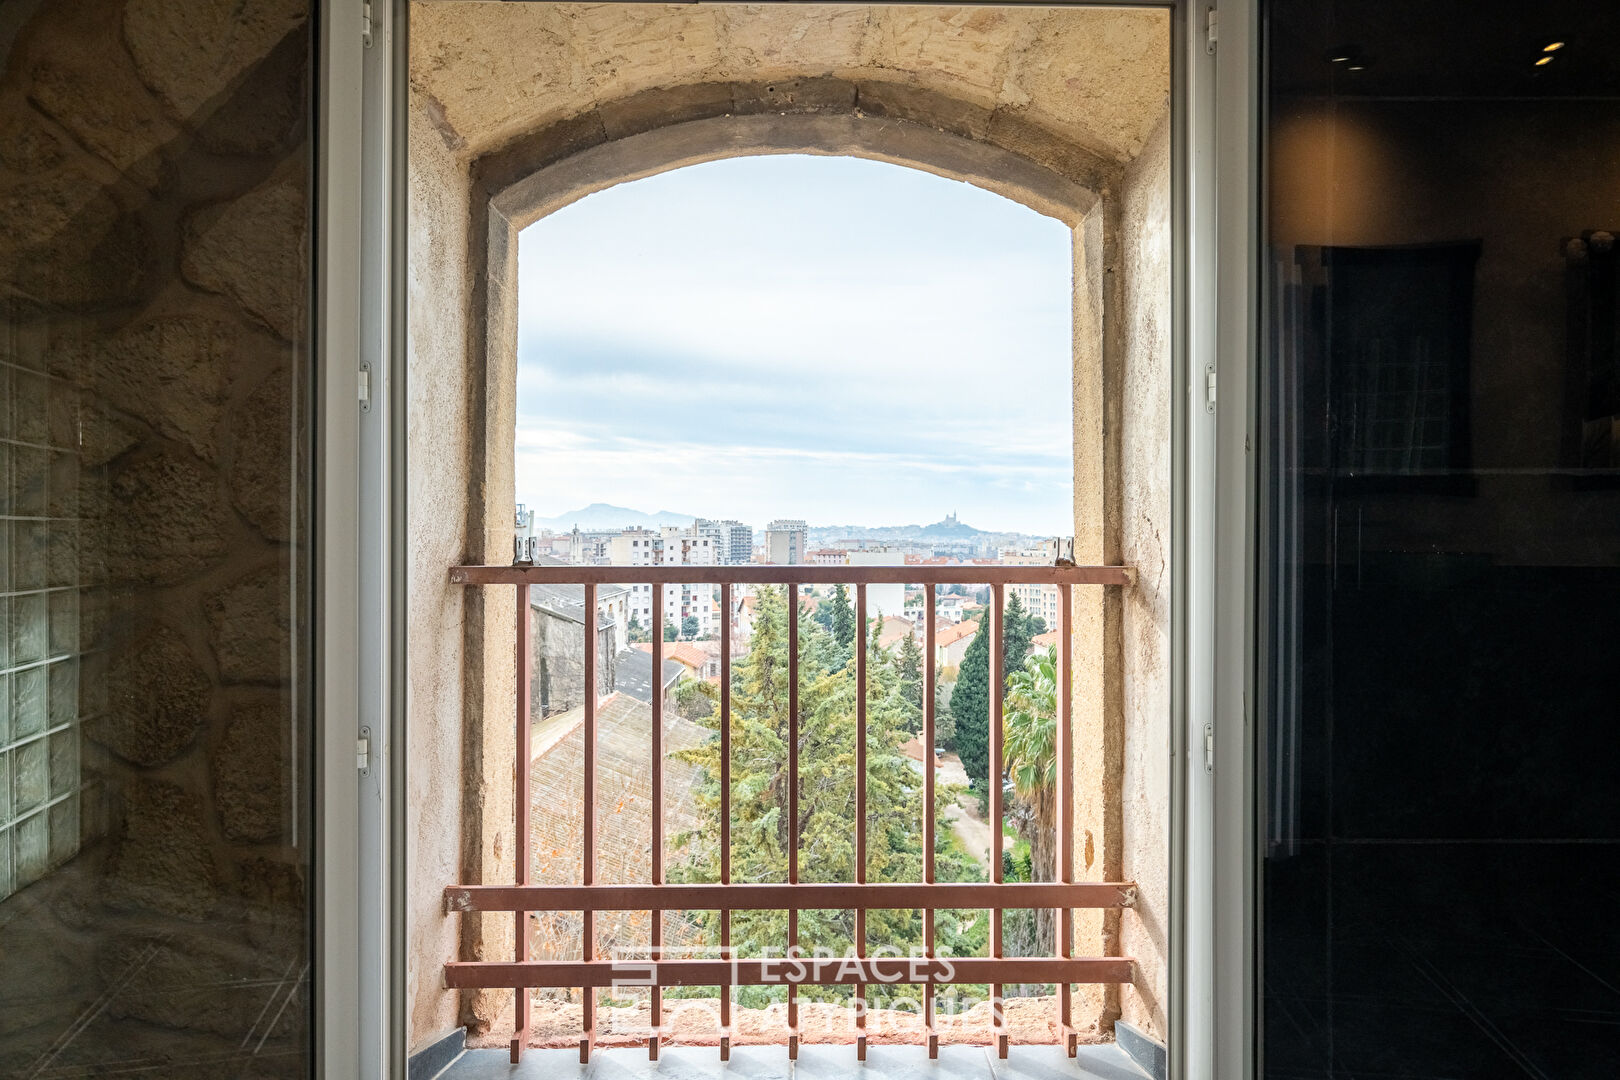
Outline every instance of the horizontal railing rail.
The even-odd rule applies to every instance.
[[[729,1056],[733,987],[786,983],[788,1056],[795,1058],[799,1041],[797,985],[849,985],[855,990],[856,1056],[866,1057],[866,987],[873,983],[920,983],[929,1055],[938,1056],[933,988],[947,984],[989,985],[993,1028],[1000,1056],[1008,1054],[1003,992],[1006,984],[1056,984],[1059,1026],[1071,1057],[1079,1039],[1072,1022],[1072,985],[1083,983],[1118,984],[1133,979],[1132,959],[1073,956],[1073,910],[1130,908],[1136,901],[1135,883],[1074,881],[1072,702],[1073,586],[1131,586],[1135,570],[1120,566],[947,564],[877,566],[745,565],[561,566],[454,566],[449,577],[456,585],[516,587],[516,798],[517,864],[515,885],[454,884],[443,892],[447,912],[514,914],[517,940],[512,961],[448,961],[444,984],[457,989],[514,988],[516,999],[512,1060],[518,1062],[530,1036],[532,987],[582,989],[581,1061],[588,1060],[595,1037],[597,991],[624,978],[623,962],[596,957],[596,912],[649,911],[650,1057],[658,1058],[664,987],[719,986],[720,1055]],[[731,882],[731,616],[735,586],[854,585],[856,623],[865,641],[868,585],[900,584],[925,586],[921,746],[935,746],[936,615],[933,592],[940,585],[989,585],[992,595],[984,616],[989,636],[989,764],[990,882],[937,882],[932,840],[922,844],[923,882],[867,882],[867,647],[855,649],[855,882],[801,882],[799,651],[799,602],[787,604],[787,662],[786,815],[790,853],[785,883]],[[529,590],[533,584],[582,587],[584,687],[597,687],[597,588],[614,584],[718,586],[726,646],[719,651],[719,882],[668,884],[663,879],[663,696],[658,690],[665,642],[652,633],[650,883],[597,883],[596,818],[597,693],[585,692],[581,709],[584,784],[580,885],[531,885],[530,692],[534,658],[530,655]],[[1003,746],[1003,603],[1006,585],[1051,585],[1059,591],[1054,769],[1057,882],[1004,881]],[[853,910],[855,956],[798,966],[800,910]],[[665,958],[662,953],[663,912],[717,910],[723,959]],[[867,912],[894,909],[922,910],[924,957],[867,956]],[[730,956],[732,911],[786,910],[788,958]],[[581,913],[581,959],[533,961],[529,955],[528,915],[538,911]],[[1056,957],[1004,957],[1003,914],[1018,909],[1056,910]],[[944,957],[935,948],[937,911],[989,910],[989,957]],[[936,836],[935,769],[923,767],[922,836]],[[664,626],[664,590],[652,588],[652,628]]]
[[[449,574],[452,584],[473,585],[693,584],[808,585],[914,584],[919,585],[990,585],[1025,584],[1126,586],[1134,583],[1135,569],[1122,566],[1001,565],[896,565],[892,566],[748,565],[561,566],[516,564],[508,566],[474,565],[454,567]]]
[[[451,886],[444,891],[446,911],[557,911],[722,910],[849,909],[858,907],[870,910],[917,909],[965,909],[1110,908],[1135,906],[1135,885],[1118,883],[1025,882],[996,884],[979,882],[923,883],[802,883],[788,883],[552,885],[508,886]]]
[[[985,984],[998,980],[1004,983],[1117,983],[1131,980],[1133,961],[1125,958],[1027,958],[935,957],[919,963],[904,957],[837,957],[815,964],[809,959],[784,956],[765,959],[665,959],[641,961],[635,958],[584,961],[454,962],[446,965],[445,984],[456,989],[605,987],[624,982],[628,974],[644,963],[652,986],[862,985],[870,982],[924,985]]]

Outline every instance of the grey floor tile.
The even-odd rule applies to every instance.
[[[721,1062],[717,1047],[666,1047],[661,1047],[659,1061],[650,1061],[645,1048],[622,1048],[598,1049],[593,1056],[589,1080],[743,1080],[790,1080],[792,1069],[785,1046],[753,1046],[733,1047],[729,1061]]]
[[[715,1047],[664,1047],[657,1062],[649,1061],[644,1048],[598,1048],[588,1066],[579,1065],[576,1049],[531,1049],[517,1067],[510,1064],[506,1050],[468,1050],[436,1080],[845,1080],[850,1077],[871,1080],[1146,1080],[1146,1076],[1116,1046],[1081,1046],[1078,1059],[1067,1059],[1058,1047],[1013,1047],[1008,1061],[998,1061],[981,1046],[941,1046],[938,1059],[930,1060],[922,1046],[870,1046],[865,1065],[856,1060],[854,1046],[802,1046],[797,1063],[789,1062],[785,1046],[734,1046],[729,1063],[721,1063]]]
[[[577,1049],[531,1049],[525,1052],[522,1064],[512,1065],[506,1049],[469,1049],[441,1073],[436,1080],[579,1080],[585,1076],[589,1066],[581,1065]]]
[[[843,1080],[850,1077],[866,1077],[872,1080],[991,1080],[992,1074],[983,1046],[940,1046],[938,1058],[930,1060],[923,1046],[869,1046],[865,1065],[857,1061],[855,1046],[810,1046],[801,1048],[793,1080]]]
[[[996,1080],[1148,1080],[1147,1075],[1117,1045],[1111,1044],[1079,1046],[1076,1058],[1068,1058],[1061,1048],[1056,1046],[1034,1046],[1012,1047],[1006,1060],[998,1059],[992,1052],[989,1056]]]

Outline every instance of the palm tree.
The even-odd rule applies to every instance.
[[[1036,880],[1055,881],[1056,832],[1056,754],[1058,669],[1055,645],[1029,656],[1021,669],[1010,674],[1004,708],[1004,746],[1007,766],[1020,804],[1018,827],[1030,845],[1032,875]],[[1053,911],[1042,909],[1036,912],[1035,941],[1030,943],[1044,953],[1052,940]]]

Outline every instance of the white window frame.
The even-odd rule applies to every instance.
[[[317,170],[315,252],[316,309],[315,516],[316,739],[314,1051],[315,1075],[332,1080],[405,1075],[402,944],[396,933],[405,865],[397,828],[404,772],[394,766],[401,725],[404,629],[395,618],[403,588],[403,561],[393,558],[402,529],[403,429],[401,409],[403,340],[404,200],[402,85],[405,0],[323,0],[318,11],[316,78]]]
[[[400,902],[408,854],[396,827],[403,782],[398,736],[403,730],[402,566],[392,556],[403,536],[403,383],[404,167],[403,106],[405,0],[325,0],[318,8],[317,369],[316,521],[317,731],[315,1050],[318,1076],[333,1078],[403,1076],[406,1056]],[[1244,1080],[1255,1072],[1254,931],[1256,912],[1250,674],[1252,667],[1253,510],[1250,454],[1254,354],[1253,282],[1257,228],[1257,21],[1255,0],[1221,0],[1218,45],[1209,44],[1209,2],[1136,0],[1173,10],[1173,197],[1175,408],[1173,498],[1178,529],[1173,567],[1173,758],[1171,869],[1170,1075],[1178,1080]],[[371,732],[367,770],[356,768],[360,729]],[[1219,375],[1217,407],[1206,409],[1207,368]],[[358,400],[362,365],[369,370],[369,408]],[[1213,769],[1205,769],[1205,725],[1213,738]]]

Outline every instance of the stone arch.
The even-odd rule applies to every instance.
[[[1117,350],[1109,331],[1121,322],[1105,318],[1106,274],[1119,245],[1115,193],[1124,168],[1034,123],[1006,118],[936,92],[895,84],[854,83],[832,77],[775,82],[700,84],[638,93],[527,134],[471,161],[469,265],[481,269],[471,284],[469,353],[482,361],[471,374],[477,393],[473,473],[481,479],[485,498],[470,505],[469,537],[487,537],[486,559],[507,559],[501,527],[512,518],[516,378],[518,233],[529,224],[599,190],[702,162],[768,154],[847,156],[878,160],[969,183],[1062,221],[1073,231],[1076,557],[1101,562],[1110,556],[1102,484],[1111,463],[1103,445],[1102,408],[1106,359]]]

